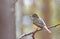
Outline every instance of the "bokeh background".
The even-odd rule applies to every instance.
[[[31,15],[35,12],[39,14],[40,18],[41,16],[45,22],[47,26],[47,27],[53,25],[59,24],[60,22],[60,0],[17,0],[16,5],[15,3],[15,8],[16,22],[16,39],[19,39],[19,36],[26,33],[36,30],[38,27],[36,27],[36,26],[32,24],[32,19],[31,21],[30,15]],[[41,31],[36,33],[35,36],[36,39],[60,39],[60,26],[50,29],[52,33],[51,34],[46,31]],[[32,39],[31,35],[29,36],[27,36],[22,39]]]

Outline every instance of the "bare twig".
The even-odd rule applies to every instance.
[[[38,31],[42,30],[40,29],[38,29],[32,32],[21,35],[19,38],[20,39],[24,37],[32,34],[33,35]],[[32,37],[33,37],[33,36],[32,35]]]
[[[32,38],[35,39],[34,37],[35,33],[42,30],[43,29],[38,29],[34,31],[26,34],[21,35],[19,38],[20,39],[24,37],[32,34]],[[52,26],[48,27],[48,29],[56,27],[60,25],[60,24],[59,24]]]
[[[58,25],[55,25],[48,27],[48,29],[59,26],[60,24],[56,24]]]
[[[35,39],[34,35],[36,34],[34,33],[33,32],[32,37],[34,39]]]

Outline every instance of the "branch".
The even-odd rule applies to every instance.
[[[19,39],[22,39],[24,37],[32,34],[32,38],[35,39],[34,37],[35,33],[42,30],[43,29],[38,29],[34,31],[29,33],[24,34],[19,37]],[[48,29],[56,27],[60,25],[60,24],[59,24],[52,26],[48,27]]]
[[[58,25],[55,25],[48,27],[48,29],[56,27],[60,25],[60,24],[56,24]]]
[[[32,32],[21,35],[19,38],[20,39],[24,37],[32,34],[32,35],[35,34],[36,32],[41,30],[42,29],[38,29]],[[32,36],[32,37],[33,37],[34,36]]]

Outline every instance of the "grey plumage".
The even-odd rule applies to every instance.
[[[44,25],[45,27],[45,25],[42,19],[40,17],[40,20],[37,14],[33,14],[32,16],[33,24],[37,25],[38,27],[43,28]]]
[[[32,15],[33,24],[37,25],[35,26],[42,28],[40,29],[44,28],[50,33],[52,32],[47,28],[45,23],[44,20],[35,13],[35,14]]]

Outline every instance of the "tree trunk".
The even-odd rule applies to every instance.
[[[43,0],[44,5],[43,12],[44,20],[48,27],[49,24],[50,18],[50,7],[49,2],[50,4],[50,0]],[[46,31],[43,31],[42,34],[42,39],[51,39],[51,38],[50,34]]]
[[[14,2],[15,4],[15,0],[0,0],[0,39],[16,39],[16,37],[15,33],[16,35],[15,30],[16,32],[15,27],[16,27],[15,24],[15,8],[14,10],[15,7]]]

